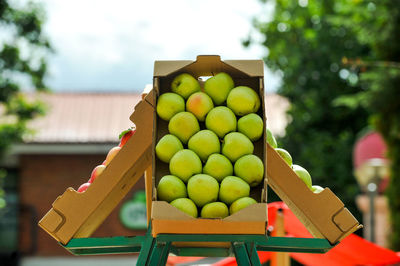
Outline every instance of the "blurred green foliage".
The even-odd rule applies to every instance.
[[[387,156],[391,161],[390,180],[386,193],[388,200],[391,216],[391,224],[392,232],[389,236],[392,249],[396,250],[400,250],[400,85],[400,68],[388,68],[372,68],[368,70],[361,76],[363,81],[369,84],[369,89],[368,99],[369,103],[368,108],[372,113],[371,119],[374,126],[382,135],[387,145],[388,149]],[[400,60],[399,56],[396,60]],[[397,51],[400,51],[399,46]]]
[[[359,77],[366,90],[359,94],[343,96],[337,100],[345,99],[351,105],[346,105],[351,108],[358,105],[363,107],[370,112],[370,121],[373,127],[381,133],[388,147],[387,157],[391,160],[391,169],[390,173],[391,179],[386,194],[389,200],[389,206],[391,214],[391,224],[392,230],[390,236],[391,249],[400,250],[400,128],[400,46],[399,42],[400,30],[400,0],[383,0],[376,1],[360,2],[354,5],[358,9],[351,9],[347,10],[345,19],[343,19],[343,23],[357,25],[356,31],[356,35],[359,41],[371,47],[371,55],[368,57],[364,57],[348,60],[347,65],[360,72]],[[355,19],[358,18],[359,22]]]
[[[398,39],[400,35],[400,0],[363,1],[359,0],[314,1],[300,0],[277,0],[273,2],[275,9],[273,17],[270,21],[261,21],[255,18],[253,24],[257,30],[265,38],[261,44],[267,48],[265,60],[268,67],[282,75],[282,85],[277,92],[290,100],[291,106],[288,113],[291,118],[284,137],[279,140],[282,147],[286,148],[292,155],[295,163],[302,165],[309,170],[313,178],[313,183],[330,187],[360,220],[360,215],[354,203],[355,196],[359,193],[353,174],[352,159],[352,150],[358,133],[369,124],[375,127],[383,136],[388,145],[388,156],[392,161],[391,183],[387,192],[392,215],[392,249],[400,250],[400,99],[400,47]],[[243,44],[248,45],[256,43],[251,36]]]
[[[345,2],[342,15],[335,18],[335,23],[341,25],[352,26],[355,36],[359,42],[370,47],[370,53],[366,56],[359,55],[354,58],[345,59],[344,63],[354,71],[359,73],[360,82],[365,89],[361,92],[340,97],[335,101],[339,105],[347,106],[351,111],[355,108],[362,107],[369,112],[370,124],[381,133],[388,147],[387,157],[391,160],[391,180],[386,193],[388,197],[391,214],[391,222],[392,232],[389,237],[392,249],[400,251],[400,142],[400,46],[399,42],[400,30],[400,0],[382,0],[380,1],[356,1],[350,4]]]
[[[52,50],[47,37],[43,33],[42,26],[45,19],[44,12],[42,6],[36,3],[30,2],[18,5],[17,1],[0,0],[0,27],[1,31],[0,42],[0,160],[5,154],[5,153],[12,143],[20,142],[23,136],[29,131],[27,127],[27,122],[35,117],[44,113],[45,109],[43,104],[35,99],[29,98],[25,95],[21,93],[21,89],[32,88],[37,91],[47,91],[45,84],[45,77],[47,73],[46,57]],[[3,193],[0,193],[0,207],[4,206]],[[1,185],[4,178],[0,178],[0,192],[3,191]],[[3,173],[5,169],[1,169]]]
[[[358,81],[358,73],[348,68],[342,64],[343,58],[352,58],[358,56],[367,56],[371,52],[370,48],[356,39],[352,26],[340,25],[336,21],[342,7],[342,1],[275,0],[275,12],[271,21],[261,21],[254,18],[254,27],[265,37],[262,43],[267,49],[267,54],[264,59],[268,67],[282,75],[282,86],[277,90],[279,94],[289,99],[291,105],[288,113],[290,121],[286,129],[286,135],[278,141],[280,146],[288,150],[293,158],[293,162],[306,168],[312,176],[313,184],[328,187],[337,195],[357,218],[361,221],[361,216],[355,204],[355,198],[359,191],[357,183],[353,175],[352,156],[352,149],[358,133],[367,123],[367,112],[361,107],[350,110],[345,107],[334,104],[333,101],[340,95],[357,93],[363,90]],[[249,44],[254,43],[250,35]]]

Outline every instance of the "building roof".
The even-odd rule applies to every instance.
[[[55,93],[43,95],[39,98],[47,105],[48,110],[46,115],[32,121],[29,126],[35,131],[35,135],[25,138],[25,143],[103,143],[118,142],[118,135],[124,130],[134,125],[129,118],[136,104],[141,98],[140,94],[134,93]]]
[[[134,110],[134,106],[140,101],[141,97],[139,93],[56,93],[52,94],[46,94],[39,97],[48,105],[48,111],[46,115],[32,121],[29,126],[37,133],[24,139],[25,143],[34,144],[43,144],[47,143],[58,144],[65,144],[72,143],[76,144],[101,143],[109,143],[118,142],[118,137],[120,132],[134,125],[129,119],[131,114]],[[284,98],[275,94],[267,94],[266,99],[266,111],[268,119],[267,123],[272,132],[277,135],[283,135],[287,120],[285,112],[289,105],[288,101]]]

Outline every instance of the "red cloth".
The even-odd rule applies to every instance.
[[[173,256],[169,256],[166,265],[169,266],[173,266],[178,264],[185,263],[195,262],[199,260],[203,259],[203,257],[183,257]]]
[[[297,261],[305,265],[316,266],[345,266],[368,265],[388,265],[400,263],[400,254],[374,244],[354,234],[352,234],[344,239],[340,243],[325,254],[297,253],[291,253],[290,256]],[[275,224],[277,211],[282,210],[284,214],[284,224],[287,237],[297,237],[312,238],[312,236],[301,222],[297,218],[284,202],[273,202],[268,205],[268,226],[271,230]],[[169,265],[198,260],[200,258],[189,258],[169,257],[168,261]],[[215,266],[232,266],[237,265],[234,257],[230,257],[213,264]],[[261,264],[267,262],[271,257],[271,252],[258,252]]]
[[[340,243],[325,254],[297,253],[290,253],[291,257],[302,264],[309,265],[340,266],[353,265],[388,265],[398,263],[400,263],[400,256],[391,250],[381,247],[362,238],[354,234],[352,234],[344,239]],[[276,202],[268,204],[268,218],[272,217],[268,224],[274,226],[276,213],[277,209],[282,209],[284,213],[284,218],[285,230],[288,236],[309,238],[311,235],[305,227],[297,218],[284,202]]]
[[[389,265],[397,263],[400,263],[400,254],[374,244],[354,234],[352,234],[344,239],[340,243],[325,254],[299,253],[291,253],[290,256],[297,261],[305,265],[316,266],[345,266],[368,265]],[[277,211],[282,210],[284,214],[284,224],[287,237],[299,237],[312,238],[312,236],[301,222],[297,218],[284,202],[274,202],[269,204],[268,205],[268,225],[271,229],[275,224]],[[217,266],[230,266],[237,265],[235,258],[228,258],[212,265]],[[261,263],[267,262],[271,256],[271,252],[258,252]]]
[[[322,265],[326,266],[347,265],[390,265],[400,262],[400,257],[395,252],[376,245],[356,235],[352,234],[347,237],[339,244],[328,252],[324,254],[293,253],[290,256],[302,264],[313,266]]]

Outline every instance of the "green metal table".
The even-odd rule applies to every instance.
[[[172,253],[179,256],[224,257],[235,255],[238,265],[260,265],[257,251],[293,252],[314,253],[325,253],[333,247],[326,239],[310,238],[278,237],[272,237],[260,235],[207,235],[185,234],[160,234],[154,238],[151,233],[151,227],[145,235],[129,237],[125,236],[98,238],[77,238],[71,239],[67,245],[61,245],[75,255],[123,254],[130,253],[140,253],[136,264],[141,266],[154,265],[165,265],[168,258],[168,254]],[[229,247],[193,247],[187,246],[183,247],[175,246],[177,242],[214,242],[227,243]]]

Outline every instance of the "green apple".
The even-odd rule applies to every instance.
[[[205,84],[204,85],[204,91],[211,97],[213,101],[216,105],[220,105],[225,102],[227,98],[229,93],[234,87],[234,82],[231,77],[227,73],[221,72],[206,80]]]
[[[206,174],[213,176],[218,182],[220,182],[227,176],[229,176],[233,174],[233,168],[232,164],[228,158],[221,154],[211,154],[208,158],[203,168],[203,173]]]
[[[229,211],[227,205],[221,202],[211,202],[213,203],[209,203],[204,206],[201,211],[201,217],[204,218],[224,218],[228,216],[229,215]]]
[[[188,144],[188,148],[196,153],[200,158],[203,162],[205,162],[211,154],[220,152],[220,142],[218,137],[213,131],[209,130],[201,130],[195,134],[189,139]]]
[[[219,106],[214,108],[210,111],[206,117],[205,124],[207,129],[211,130],[215,133],[216,133],[219,138],[223,138],[227,133],[231,132],[236,131],[237,124],[237,120],[235,114],[228,108],[224,106]]]
[[[235,175],[241,178],[245,181],[252,187],[254,187],[261,183],[264,177],[264,165],[262,161],[258,156],[251,154],[247,155],[245,155],[239,158],[236,162],[234,166],[234,171]]]
[[[235,114],[239,116],[243,116],[247,114],[257,112],[260,106],[260,99],[256,91],[255,91],[249,87],[245,86],[238,86],[240,87],[233,88],[229,94],[227,98],[227,105]]]
[[[214,108],[214,105],[212,100],[206,93],[202,92],[196,92],[191,95],[188,99],[186,103],[186,110],[190,112],[195,115],[198,120],[203,122],[204,121],[206,116],[210,110]]]
[[[292,166],[292,158],[288,151],[284,150],[286,149],[279,148],[275,148],[275,151],[279,152],[278,153],[285,161],[291,168]]]
[[[182,142],[182,143],[186,144],[190,138],[191,137],[200,130],[199,122],[193,114],[189,112],[181,112],[173,116],[169,122],[168,127],[169,132],[179,138]]]
[[[187,197],[187,190],[185,185],[183,181],[177,177],[172,175],[164,175],[160,180],[157,187],[157,196],[158,200],[170,202],[178,198],[182,198]]]
[[[250,185],[240,178],[235,176],[226,176],[222,181],[220,185],[219,198],[220,200],[228,205],[229,205],[236,200],[240,198],[249,196],[250,190]]]
[[[311,188],[312,191],[317,194],[323,191],[325,189],[320,186],[318,185],[313,185]]]
[[[236,160],[243,156],[247,154],[252,154],[254,150],[254,146],[252,142],[243,134],[238,132],[231,132],[224,137],[224,140],[222,146],[222,154],[226,156],[230,161],[234,163]]]
[[[155,148],[156,154],[159,159],[164,162],[169,163],[171,158],[172,158],[175,153],[183,149],[183,146],[181,142],[176,136],[170,134],[166,134],[168,135],[163,136],[158,142]]]
[[[219,185],[216,179],[209,175],[203,174],[198,174],[191,177],[188,182],[187,187],[188,196],[198,207],[202,207],[208,203],[214,202],[218,199]]]
[[[254,113],[252,113],[244,116],[239,119],[238,122],[237,127],[238,125],[238,131],[242,133],[248,137],[251,141],[256,141],[261,138],[262,134],[263,134],[264,124],[262,118],[258,115]]]
[[[200,85],[197,79],[196,79],[191,75],[187,73],[182,73],[174,78],[171,84],[171,90],[186,99],[192,94],[201,90]]]
[[[187,198],[178,198],[171,202],[170,204],[178,209],[183,212],[195,218],[199,217],[198,216],[198,212],[197,207],[192,200],[191,200]]]
[[[158,116],[164,120],[168,121],[177,113],[185,111],[185,102],[183,98],[179,95],[175,93],[168,92],[160,95],[157,101],[156,111],[157,111]]]
[[[267,142],[270,146],[271,145],[272,148],[277,148],[277,142],[275,138],[269,128],[267,128]]]
[[[310,175],[308,171],[304,168],[299,165],[293,164],[292,167],[293,170],[306,185],[311,189],[312,185],[312,180]]]
[[[192,175],[198,174],[202,172],[202,164],[200,159],[196,153],[188,149],[184,149],[179,151],[171,158],[169,166],[170,172],[171,174],[176,176],[186,183]]]
[[[257,202],[257,201],[250,197],[243,197],[239,199],[238,199],[232,203],[229,210],[231,215],[249,206],[249,205],[256,204]]]

